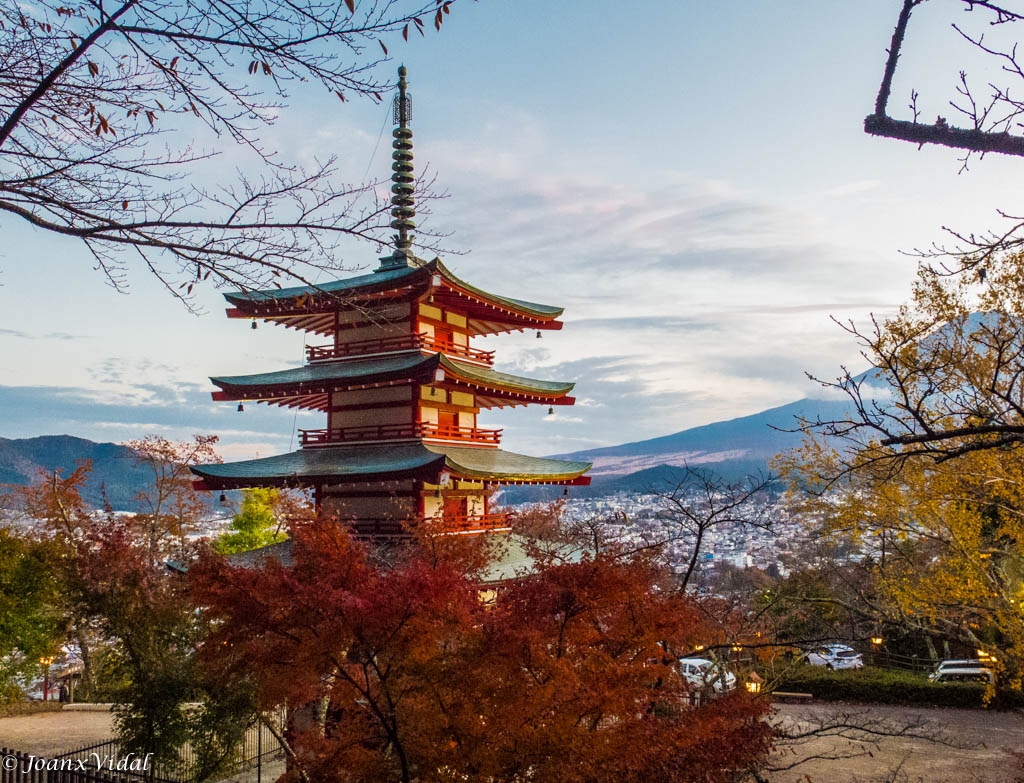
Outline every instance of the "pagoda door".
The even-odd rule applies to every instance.
[[[445,520],[450,524],[457,524],[466,518],[468,514],[467,497],[457,497],[445,496],[443,500],[443,515]]]
[[[435,349],[442,352],[447,352],[452,350],[453,344],[453,330],[446,326],[436,326],[434,330],[434,335]]]
[[[438,434],[442,437],[452,437],[457,435],[458,421],[458,416],[456,412],[450,411],[438,411]]]

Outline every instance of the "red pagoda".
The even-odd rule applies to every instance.
[[[562,309],[490,294],[459,279],[438,259],[423,261],[411,253],[414,222],[411,105],[403,66],[394,105],[392,213],[395,247],[374,272],[317,286],[227,294],[230,318],[261,319],[325,337],[327,344],[308,346],[305,366],[276,372],[211,379],[218,388],[212,398],[221,401],[252,401],[326,413],[326,428],[300,431],[301,449],[269,458],[193,467],[203,489],[218,490],[269,486],[313,488],[316,505],[350,520],[359,534],[374,536],[399,534],[418,521],[436,519],[445,531],[480,532],[507,529],[507,516],[492,509],[491,497],[498,486],[514,484],[589,485],[589,464],[525,456],[500,449],[501,430],[477,426],[481,410],[521,405],[573,405],[572,383],[535,380],[493,370],[493,353],[472,346],[474,337],[514,331],[560,329]]]

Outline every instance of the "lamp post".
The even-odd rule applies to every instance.
[[[43,697],[43,702],[48,701],[49,681],[50,666],[55,658],[51,657],[43,657],[39,659],[44,668]]]

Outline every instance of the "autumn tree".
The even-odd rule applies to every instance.
[[[153,753],[157,765],[175,765],[179,748],[190,739],[193,717],[190,705],[200,699],[201,691],[193,666],[195,649],[203,637],[201,620],[189,602],[182,579],[151,563],[149,546],[122,520],[111,520],[84,539],[78,553],[78,601],[96,620],[105,644],[117,650],[109,673],[113,687],[111,697],[116,702],[115,721],[122,746],[141,753]]]
[[[188,535],[208,512],[206,494],[195,490],[189,465],[220,462],[214,447],[218,440],[217,436],[197,435],[190,441],[174,442],[160,436],[148,436],[140,440],[131,441],[126,445],[133,453],[137,465],[146,467],[151,474],[151,481],[136,496],[137,513],[131,516],[130,525],[148,548],[150,559],[153,564],[172,553],[181,556],[188,548]]]
[[[908,460],[895,477],[883,464],[858,469],[841,484],[807,503],[816,510],[823,535],[854,542],[873,576],[872,600],[859,602],[858,607],[879,622],[958,643],[970,650],[985,650],[998,661],[1001,688],[1020,690],[1024,644],[1024,499],[1024,461],[1020,450],[987,449],[971,451],[951,461]],[[803,464],[804,478],[835,472],[836,464],[819,453]]]
[[[743,693],[734,693],[697,708],[688,708],[688,689],[665,652],[665,642],[685,648],[703,633],[699,615],[685,595],[653,589],[654,571],[648,558],[593,557],[574,562],[538,561],[533,573],[498,587],[491,602],[482,602],[479,584],[436,549],[391,550],[390,566],[379,568],[340,525],[324,520],[295,528],[291,564],[266,560],[260,569],[236,568],[211,555],[191,571],[196,596],[211,618],[213,631],[202,652],[209,676],[235,691],[254,689],[263,710],[285,703],[302,709],[287,738],[293,778],[305,780],[386,781],[517,780],[602,781],[723,781],[765,756],[773,730],[761,719],[765,705]]]
[[[254,4],[197,4],[179,0],[127,0],[66,5],[48,0],[31,4],[1,0],[0,9],[0,215],[80,241],[111,284],[124,290],[133,267],[155,275],[171,294],[187,302],[194,286],[207,282],[238,287],[266,286],[290,275],[303,280],[316,270],[337,268],[332,251],[344,236],[379,240],[388,223],[387,205],[372,198],[356,203],[365,186],[339,183],[333,157],[303,168],[281,161],[262,133],[284,111],[291,96],[309,88],[322,90],[338,103],[358,97],[384,100],[377,67],[397,39],[442,26],[453,0],[388,0],[384,2],[263,0]],[[212,155],[240,148],[255,164],[233,184],[215,187],[200,172]]]
[[[153,680],[170,678],[172,662],[187,669],[187,641],[176,646],[167,644],[167,639],[184,638],[182,628],[188,628],[188,611],[180,596],[173,597],[164,560],[171,554],[184,557],[192,548],[186,537],[208,510],[204,498],[193,489],[188,464],[216,459],[213,436],[197,436],[190,442],[176,443],[154,436],[130,444],[139,463],[147,466],[152,473],[150,485],[138,495],[139,513],[119,516],[88,508],[79,494],[92,468],[86,462],[65,478],[58,472],[42,473],[32,485],[11,488],[4,500],[9,512],[34,525],[35,540],[54,554],[47,562],[48,576],[56,585],[49,610],[61,618],[64,629],[80,648],[84,666],[83,684],[86,695],[97,686],[94,656],[101,649],[115,665],[107,673],[106,687],[122,687],[120,695],[129,705],[154,704]],[[170,689],[179,694],[187,677],[182,674],[178,685]],[[153,712],[146,712],[146,720],[153,719]],[[163,724],[165,717],[156,717],[156,723]]]
[[[81,586],[79,553],[103,522],[82,500],[81,490],[91,472],[91,464],[85,462],[66,476],[55,470],[51,472],[42,471],[31,485],[9,487],[0,497],[0,502],[6,514],[20,522],[33,546],[42,547],[52,555],[45,561],[47,578],[55,584],[46,611],[61,617],[62,641],[73,640],[79,648],[83,664],[81,693],[87,697],[95,687],[93,650],[100,643],[100,635],[95,616],[81,600]]]
[[[1009,256],[985,286],[965,277],[945,278],[922,269],[911,301],[890,319],[872,321],[869,329],[850,323],[845,327],[859,343],[870,370],[856,374],[845,367],[835,381],[821,380],[822,385],[846,397],[850,403],[847,417],[835,420],[806,420],[801,423],[805,431],[830,441],[823,448],[839,447],[836,476],[861,468],[897,470],[910,459],[941,463],[978,450],[1016,448],[1024,441],[1024,271],[1024,254]]]

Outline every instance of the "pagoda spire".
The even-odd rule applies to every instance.
[[[415,215],[412,140],[413,133],[409,126],[412,116],[412,100],[407,91],[407,70],[404,65],[398,68],[398,88],[393,105],[393,121],[396,126],[393,131],[393,148],[391,214],[393,218],[390,226],[398,232],[393,236],[395,248],[391,255],[380,259],[382,263],[377,271],[384,271],[397,268],[419,266],[420,262],[411,252],[412,238],[409,232],[416,227],[412,219]]]

